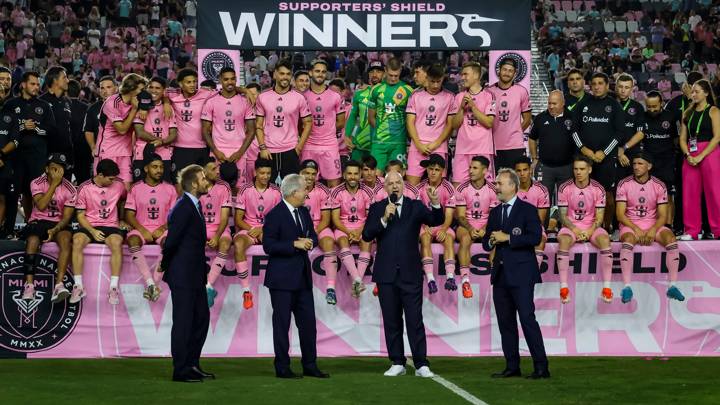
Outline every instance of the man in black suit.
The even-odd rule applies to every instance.
[[[423,276],[419,246],[420,225],[437,226],[444,222],[444,212],[440,204],[437,192],[434,187],[428,187],[427,193],[432,209],[427,208],[421,201],[403,197],[404,182],[402,176],[396,172],[389,172],[385,178],[385,189],[389,197],[371,205],[362,236],[365,241],[377,240],[377,252],[374,265],[373,280],[378,285],[378,293],[383,319],[386,344],[392,366],[385,372],[385,376],[397,376],[405,374],[406,359],[404,354],[403,333],[403,313],[405,313],[407,330],[417,376],[426,377],[433,377],[426,355],[426,337],[422,314],[423,290]]]
[[[302,356],[303,375],[320,378],[328,378],[329,374],[321,372],[317,366],[316,333],[316,323],[312,287],[311,264],[307,253],[318,245],[318,240],[309,211],[304,205],[307,195],[305,178],[297,174],[289,174],[283,180],[281,186],[283,201],[279,203],[266,215],[263,227],[263,250],[269,256],[265,276],[264,285],[269,289],[273,311],[272,318],[276,377],[281,378],[303,378],[290,369],[289,344],[289,332],[292,313],[297,325]]]
[[[494,379],[521,376],[517,319],[518,315],[534,364],[534,371],[528,378],[537,379],[550,377],[547,359],[540,327],[535,318],[534,285],[542,282],[535,254],[534,247],[541,241],[542,229],[537,210],[534,206],[516,197],[520,182],[516,173],[510,169],[501,169],[496,178],[498,199],[503,203],[491,210],[483,242],[484,250],[489,251],[494,249],[492,262],[491,281],[493,288],[493,297],[502,343],[503,352],[506,360],[506,367],[504,371],[491,375]]]
[[[205,257],[206,231],[199,198],[208,191],[209,183],[204,174],[203,168],[198,165],[189,165],[180,174],[180,183],[184,192],[170,212],[168,220],[168,234],[163,247],[160,269],[164,272],[163,279],[170,287],[173,310],[173,323],[171,333],[171,352],[173,359],[173,381],[186,382],[202,382],[203,378],[216,378],[213,374],[204,372],[200,367],[199,360],[207,334],[210,318],[206,292],[207,274],[208,268]]]

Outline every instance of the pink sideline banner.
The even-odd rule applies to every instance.
[[[597,251],[588,245],[575,246],[571,252],[571,304],[561,305],[558,298],[559,285],[554,264],[556,245],[548,245],[542,268],[544,283],[536,286],[536,311],[549,355],[630,356],[647,355],[718,356],[720,346],[720,242],[680,242],[681,258],[679,287],[687,297],[685,302],[670,301],[665,297],[667,270],[664,264],[664,251],[657,246],[635,248],[633,288],[636,298],[627,306],[616,298],[612,304],[604,304],[598,299],[601,288]],[[21,300],[23,252],[5,253],[0,259],[1,298],[3,315],[0,319],[0,349],[33,358],[80,358],[169,355],[172,306],[166,284],[162,283],[163,294],[158,302],[150,303],[142,298],[144,285],[126,253],[121,281],[121,303],[114,307],[106,301],[109,282],[109,251],[104,245],[92,245],[86,249],[84,279],[88,295],[81,304],[50,305],[50,297],[57,250],[55,244],[46,244],[36,280],[38,294],[33,302]],[[459,291],[452,293],[442,290],[444,271],[438,269],[441,292],[425,298],[423,311],[428,337],[428,351],[430,356],[472,356],[501,355],[501,343],[492,301],[487,255],[478,244],[472,248],[472,279],[474,298],[464,299]],[[267,289],[262,286],[266,258],[260,247],[252,247],[249,256],[255,308],[243,310],[240,281],[231,269],[215,284],[219,294],[211,313],[211,324],[203,355],[213,357],[272,356],[271,306]],[[365,279],[368,289],[358,301],[350,297],[347,272],[342,270],[338,278],[338,306],[326,305],[324,298],[325,282],[320,265],[322,257],[317,250],[312,252],[315,303],[318,331],[318,353],[322,356],[386,355],[378,299],[371,294],[372,284],[368,275]],[[156,262],[157,246],[145,247],[150,265]],[[617,297],[623,284],[616,273],[612,287]],[[298,355],[299,346],[293,325],[292,352]],[[443,249],[436,245],[433,249],[437,266]],[[619,274],[618,248],[615,244],[615,272]],[[522,339],[521,346],[527,355],[527,347]],[[69,276],[65,285],[73,284]]]
[[[198,49],[198,59],[197,63],[198,69],[198,84],[207,79],[210,79],[217,83],[219,89],[219,73],[222,68],[229,66],[234,69],[238,80],[238,85],[244,85],[245,77],[242,61],[239,50],[214,49]]]
[[[532,76],[531,62],[532,58],[530,50],[489,50],[489,84],[493,84],[498,81],[499,63],[506,58],[511,58],[515,60],[518,67],[515,82],[525,87],[530,93],[531,87],[531,74]]]

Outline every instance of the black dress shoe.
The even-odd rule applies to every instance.
[[[543,379],[550,378],[550,374],[548,370],[544,370],[542,371],[535,371],[530,375],[525,378],[529,379]]]
[[[184,376],[173,376],[172,381],[176,382],[195,383],[200,383],[204,381],[198,376],[182,375]]]
[[[328,378],[331,376],[327,373],[325,373],[316,368],[317,369],[307,370],[303,370],[303,375],[305,376],[319,378]]]
[[[521,375],[521,371],[519,370],[512,370],[506,369],[499,373],[495,373],[490,376],[493,378],[501,378],[520,377]]]
[[[201,369],[198,367],[193,367],[192,370],[194,373],[204,379],[207,378],[212,379],[216,379],[216,378],[215,374],[206,372]]]
[[[293,379],[299,379],[303,378],[302,375],[297,374],[292,371],[293,370],[287,369],[289,370],[280,371],[276,371],[276,378]]]

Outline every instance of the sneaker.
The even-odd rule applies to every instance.
[[[22,298],[24,300],[33,300],[35,297],[35,291],[34,284],[32,283],[26,283],[24,287]]]
[[[51,297],[51,302],[54,303],[58,303],[63,301],[69,297],[70,296],[70,292],[63,286],[65,285],[59,285],[54,288],[53,293]]]
[[[435,280],[432,280],[428,282],[428,290],[430,294],[434,294],[438,292],[438,288],[436,283]]]
[[[633,296],[633,292],[630,286],[627,286],[622,289],[621,294],[621,302],[625,304],[629,303],[632,300]]]
[[[150,286],[147,286],[143,291],[143,298],[149,301],[151,301],[151,295]]]
[[[612,242],[618,242],[620,239],[620,234],[619,229],[617,229],[611,234],[610,238]]]
[[[704,240],[715,240],[716,238],[716,236],[711,232],[707,232],[709,233],[703,233],[702,238]]]
[[[462,293],[464,298],[468,299],[473,297],[473,293],[472,288],[469,282],[467,281],[466,281],[462,283]]]
[[[214,304],[215,299],[217,296],[217,292],[214,288],[210,286],[206,286],[207,297],[208,307],[211,308]]]
[[[160,287],[156,285],[153,284],[151,287],[152,287],[151,300],[152,302],[156,302],[159,298],[161,294],[162,291]]]
[[[666,293],[666,295],[668,298],[677,300],[682,302],[686,299],[679,289],[675,286],[670,286],[672,287],[669,287]]]
[[[566,304],[570,302],[570,293],[569,288],[565,287],[564,287],[560,289],[560,296],[561,302],[562,304]]]
[[[683,234],[679,236],[678,235],[677,240],[682,241],[689,241],[698,240],[692,236],[688,234]]]
[[[361,280],[354,280],[352,286],[352,293],[351,293],[353,298],[359,298],[360,294],[366,290],[366,288],[364,284]]]
[[[118,288],[111,288],[108,293],[108,301],[110,305],[118,305],[120,301],[119,292]]]
[[[406,374],[406,369],[404,365],[392,365],[384,374],[384,376],[394,377],[404,375]]]
[[[245,291],[243,294],[243,306],[245,310],[250,310],[253,306],[253,294],[249,291]]]
[[[378,286],[376,284],[373,289],[373,292],[372,292],[375,297],[377,297],[379,294]]]
[[[332,305],[336,305],[337,303],[336,293],[334,288],[328,288],[326,291],[326,300],[327,304]]]
[[[73,288],[70,299],[69,298],[69,303],[74,304],[80,302],[82,298],[83,298],[87,295],[86,294],[83,287],[81,286],[75,285]]]
[[[611,303],[613,298],[613,294],[612,289],[608,288],[603,288],[601,292],[601,296],[602,300],[606,303]]]
[[[422,366],[415,371],[415,376],[417,376],[425,378],[431,378],[435,376],[435,374],[430,370],[428,366]]]
[[[450,291],[456,291],[458,287],[454,278],[448,278],[445,283],[444,286],[445,290]]]

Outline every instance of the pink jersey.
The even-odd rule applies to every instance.
[[[527,89],[521,85],[515,84],[507,89],[502,89],[496,84],[488,87],[487,90],[493,93],[496,104],[496,116],[493,127],[493,137],[496,150],[524,149],[524,133],[522,127],[522,113],[531,111],[529,95]]]
[[[415,115],[415,128],[422,143],[431,143],[438,139],[447,123],[448,116],[456,114],[458,109],[454,95],[447,90],[443,89],[437,94],[431,94],[425,90],[419,90],[414,92],[411,96],[407,104],[406,113]],[[443,154],[447,153],[447,142],[445,142],[434,152]],[[411,142],[410,148],[417,151],[415,144]]]
[[[277,93],[274,88],[263,91],[256,99],[256,117],[264,117],[264,126],[265,144],[271,153],[278,153],[287,151],[296,147],[298,143],[300,119],[311,115],[306,100],[302,94],[292,89],[282,94]]]
[[[202,137],[201,122],[201,116],[205,102],[212,96],[216,94],[217,91],[200,88],[192,97],[186,98],[180,90],[170,89],[166,93],[173,107],[177,125],[178,136],[174,146],[184,148],[203,148],[207,147]]]
[[[117,206],[119,201],[125,198],[126,194],[126,190],[123,181],[117,178],[109,187],[99,187],[92,179],[85,182],[78,187],[77,198],[74,206],[78,210],[84,210],[86,219],[94,227],[118,227],[119,223],[118,210]]]
[[[491,187],[490,183],[485,183],[480,189],[476,189],[470,180],[458,185],[455,196],[455,203],[456,207],[466,207],[465,216],[470,225],[475,228],[484,228],[487,224],[490,210],[499,204],[495,190]]]
[[[530,187],[527,191],[518,190],[517,196],[522,200],[531,204],[539,209],[545,209],[550,207],[549,193],[546,187],[539,182],[533,182]]]
[[[367,216],[367,212],[373,200],[373,191],[368,187],[361,184],[354,194],[347,189],[346,183],[343,183],[333,189],[330,194],[330,204],[333,209],[339,209],[341,222],[347,227],[352,229],[364,226]]]
[[[132,104],[126,104],[123,100],[121,95],[117,94],[109,97],[103,104],[99,120],[100,128],[97,140],[95,155],[101,158],[124,157],[128,157],[132,156],[132,129],[125,133],[119,133],[115,128],[113,124],[116,122],[122,122],[127,118],[132,108]]]
[[[65,206],[71,206],[76,194],[75,187],[67,179],[63,179],[61,183],[57,186],[49,203],[44,210],[40,210],[35,204],[31,214],[30,221],[41,220],[59,222],[62,218]],[[50,185],[47,174],[44,174],[34,180],[30,185],[31,195],[34,197],[39,194],[44,194],[48,192]]]
[[[337,139],[339,152],[341,156],[349,156],[351,153],[346,144],[345,139],[345,127],[337,129],[336,135]],[[344,104],[343,108],[345,109],[345,117],[347,123],[351,112],[351,104],[344,101],[343,104]]]
[[[166,224],[168,215],[177,200],[177,193],[175,187],[168,183],[162,182],[155,186],[151,186],[144,181],[140,181],[132,186],[125,202],[125,209],[135,211],[137,221],[145,228],[152,231]]]
[[[244,211],[244,215],[243,220],[252,227],[262,227],[266,214],[276,205],[282,200],[280,189],[276,185],[270,184],[265,190],[260,191],[252,184],[243,184],[239,189],[236,202],[236,208],[240,210]]]
[[[452,184],[447,179],[442,179],[440,185],[436,187],[441,206],[444,208],[454,208],[456,203],[455,200],[455,189]],[[427,179],[419,183],[417,187],[421,200],[427,207],[431,207],[430,201],[427,195],[427,189],[430,185]]]
[[[154,136],[163,139],[168,139],[170,128],[177,128],[175,116],[169,119],[165,118],[162,102],[154,106],[148,113],[144,122],[137,114],[134,123],[143,125],[145,131]],[[143,159],[143,151],[147,142],[141,139],[137,138],[135,144],[134,153],[134,157],[137,161]],[[172,156],[172,146],[162,146],[155,149],[155,152],[164,160],[170,160]]]
[[[239,95],[229,98],[225,98],[221,93],[217,93],[207,100],[202,111],[202,120],[212,122],[212,136],[213,142],[218,149],[224,153],[233,153],[240,149],[246,137],[245,130],[245,121],[251,120],[255,119],[254,109],[250,103],[245,97]]]
[[[333,149],[338,145],[337,136],[336,119],[338,115],[345,114],[345,104],[341,96],[333,90],[326,88],[323,92],[319,93],[309,90],[303,93],[312,117],[312,127],[310,135],[304,149],[309,150],[324,150]]]
[[[632,175],[621,181],[617,187],[616,198],[616,202],[626,202],[626,210],[625,214],[630,221],[644,229],[652,226],[656,222],[658,214],[657,209],[658,205],[664,204],[668,204],[668,196],[666,187],[663,182],[653,176],[645,183],[638,183]]]
[[[313,189],[308,194],[305,205],[309,209],[313,222],[316,229],[321,219],[322,211],[325,210],[331,210],[332,206],[330,200],[330,191],[327,187],[320,183],[316,183]]]
[[[487,128],[478,121],[469,106],[465,106],[465,108],[457,111],[464,114],[463,121],[457,132],[456,147],[457,153],[476,155],[490,155],[494,154],[494,146],[493,141],[492,128]],[[459,92],[455,97],[455,103],[458,107],[462,105],[464,96],[469,94],[480,111],[489,116],[495,116],[495,102],[492,93],[484,90],[474,95],[468,91]]]
[[[388,194],[384,188],[384,184],[382,180],[379,180],[374,189],[373,188],[374,200],[375,202],[383,200],[388,198]],[[403,196],[408,198],[415,199],[419,199],[420,195],[417,187],[413,185],[408,182],[404,182],[404,187]]]
[[[210,233],[214,233],[219,225],[221,218],[221,212],[223,208],[232,208],[232,194],[230,185],[226,182],[219,179],[208,191],[205,195],[201,196],[200,201],[205,219],[206,227]]]
[[[567,215],[570,221],[576,226],[582,229],[587,229],[591,227],[595,219],[596,208],[604,208],[606,203],[606,196],[605,191],[600,183],[591,179],[589,184],[583,188],[578,187],[575,183],[574,179],[570,179],[558,187],[558,207],[567,207]]]

